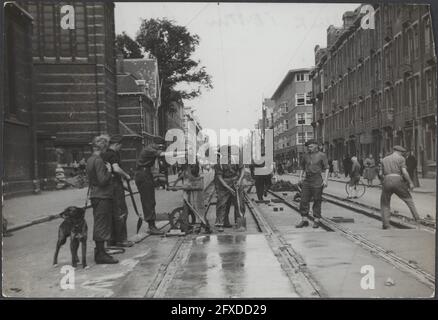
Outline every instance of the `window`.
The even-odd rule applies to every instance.
[[[285,130],[288,130],[289,128],[288,120],[286,120],[288,119],[284,120],[284,126]]]
[[[313,93],[310,92],[306,93],[306,99],[305,104],[308,105],[312,105],[311,101],[312,95],[312,94]]]
[[[418,24],[416,24],[413,28],[413,53],[414,59],[417,59],[419,56],[419,37],[418,28]]]
[[[295,105],[298,106],[304,106],[305,104],[305,94],[303,93],[297,93],[295,96],[296,102],[295,100]]]
[[[426,73],[426,99],[428,100],[432,100],[433,98],[433,91],[434,89],[432,72],[429,69]]]
[[[297,82],[309,81],[309,74],[303,73],[297,73],[295,79],[296,83]]]
[[[299,144],[301,145],[310,140],[313,139],[314,136],[312,131],[307,131],[309,132],[298,132],[297,135],[297,144]]]
[[[299,132],[297,135],[297,144],[300,144],[301,145],[305,143],[305,132]]]
[[[424,20],[424,35],[425,51],[428,52],[431,50],[431,46],[432,38],[431,32],[430,19],[428,15]]]
[[[302,125],[306,124],[305,121],[305,113],[297,113],[296,116],[296,125]]]
[[[306,113],[306,117],[305,122],[306,125],[311,125],[313,117],[313,114],[311,113]]]

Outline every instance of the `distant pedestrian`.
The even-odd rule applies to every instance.
[[[404,201],[409,208],[412,215],[417,222],[418,222],[420,218],[409,190],[413,190],[414,186],[407,170],[406,161],[402,154],[407,150],[398,145],[393,147],[394,152],[382,160],[383,173],[384,177],[383,181],[381,197],[381,210],[383,225],[383,229],[387,229],[390,228],[390,202],[392,194],[396,194],[400,199]]]
[[[329,159],[331,160],[328,160],[329,168],[329,177],[332,177],[333,173],[333,160]]]
[[[358,162],[360,166],[360,176],[363,176],[364,172],[364,160],[361,158],[357,158],[358,160]]]
[[[419,187],[420,186],[419,184],[417,170],[417,160],[415,156],[413,151],[410,151],[406,159],[406,164],[409,175],[413,182],[415,187]]]
[[[350,180],[348,185],[349,193],[350,196],[347,198],[358,198],[357,194],[358,190],[357,185],[359,184],[361,175],[360,176],[361,167],[359,162],[356,156],[351,157],[352,165],[350,172]]]
[[[334,159],[332,162],[333,168],[334,177],[337,178],[339,178],[339,165],[338,160]]]
[[[343,160],[343,168],[345,176],[346,177],[348,177],[349,176],[352,164],[352,162],[350,156],[347,154],[346,154]]]
[[[310,140],[305,143],[308,149],[308,153],[305,153],[302,158],[301,167],[302,168],[299,179],[302,184],[302,188],[300,206],[300,212],[302,217],[302,221],[296,225],[296,228],[300,228],[309,226],[308,218],[311,198],[313,198],[313,211],[314,221],[313,228],[318,228],[320,223],[321,213],[322,196],[323,188],[328,186],[328,179],[329,169],[327,156],[318,149],[318,145],[315,140]],[[324,171],[324,180],[321,176]]]
[[[374,159],[372,154],[370,154],[369,157],[366,158],[364,162],[365,169],[364,170],[364,178],[367,179],[369,188],[370,187],[372,187],[373,183],[373,181],[376,177],[377,173],[375,160]]]

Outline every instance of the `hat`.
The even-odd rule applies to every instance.
[[[161,137],[159,136],[155,136],[153,139],[153,143],[156,144],[165,144],[166,141]]]
[[[122,135],[118,134],[111,136],[110,140],[110,144],[119,143],[121,143],[124,138]]]
[[[401,146],[399,145],[397,145],[393,147],[393,150],[401,152],[406,152],[407,150]]]
[[[308,146],[312,144],[316,144],[317,145],[318,144],[315,140],[311,139],[312,140],[307,140],[309,141],[305,142],[305,146]]]

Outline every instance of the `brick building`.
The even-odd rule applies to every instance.
[[[324,146],[329,158],[341,160],[346,153],[363,158],[371,152],[375,158],[391,152],[392,146],[398,144],[414,151],[419,163],[419,170],[423,172],[423,176],[435,173],[436,155],[436,62],[430,11],[427,5],[385,5],[374,5],[374,28],[365,29],[361,28],[360,6],[353,12],[344,12],[342,27],[329,26],[327,30],[327,48],[315,47],[315,68],[311,75],[313,80],[314,120],[316,124],[315,136]]]
[[[90,152],[89,143],[93,136],[103,133],[113,134],[120,132],[116,105],[116,69],[114,47],[115,36],[114,23],[114,4],[99,2],[73,2],[74,12],[74,28],[65,30],[60,21],[66,13],[62,11],[62,4],[54,2],[44,2],[24,1],[20,2],[33,18],[33,85],[37,118],[38,158],[40,177],[50,177],[54,175],[54,169],[57,163],[68,167],[72,162],[87,158]]]
[[[274,104],[273,109],[274,137],[274,159],[276,162],[297,161],[304,150],[304,142],[313,138],[312,117],[312,105],[311,100],[312,82],[309,78],[309,74],[312,70],[308,68],[290,70],[278,87],[271,98]]]
[[[3,38],[4,48],[3,55],[4,84],[2,89],[4,98],[1,137],[3,147],[1,151],[2,157],[2,174],[3,192],[7,195],[14,193],[27,192],[33,191],[38,186],[35,182],[38,178],[37,152],[35,134],[35,106],[33,100],[34,92],[32,82],[33,75],[32,60],[32,17],[25,9],[13,2],[9,2],[4,5],[4,29]]]
[[[156,135],[157,125],[157,99],[158,71],[156,59],[123,59],[123,56],[118,56],[117,61],[117,84],[118,96],[117,105],[120,129],[120,133],[127,137],[122,150],[123,155],[122,160],[124,169],[129,171],[135,168],[136,160],[143,146],[152,143],[152,139]]]

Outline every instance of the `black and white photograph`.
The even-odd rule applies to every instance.
[[[437,61],[435,43],[438,19],[437,3],[391,2],[360,3],[186,2],[37,1],[2,1],[1,116],[0,126],[2,211],[1,290],[3,299],[61,298],[66,299],[175,299],[175,307],[166,311],[169,316],[189,315],[209,319],[209,314],[262,315],[268,312],[264,299],[435,299],[436,249]],[[227,300],[220,310],[177,304],[178,299],[201,300],[210,299]],[[239,304],[239,299],[252,299],[252,305]]]

